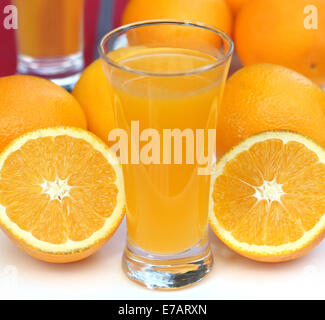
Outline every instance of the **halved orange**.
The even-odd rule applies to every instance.
[[[106,144],[92,134],[82,129],[63,127],[57,127],[30,132],[13,141],[0,156],[0,225],[14,242],[27,253],[41,260],[62,263],[80,260],[96,252],[110,237],[118,227],[124,215],[125,207],[125,202],[121,167],[114,153],[110,151]]]
[[[235,147],[220,159],[216,166],[211,178],[210,211],[209,219],[211,227],[220,239],[231,248],[240,254],[255,260],[270,262],[275,262],[291,260],[304,255],[323,239],[325,227],[325,151],[314,142],[299,134],[281,131],[262,133],[249,138]]]

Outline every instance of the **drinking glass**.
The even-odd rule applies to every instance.
[[[83,52],[83,20],[84,0],[12,0],[18,10],[18,27],[17,34],[18,60],[18,73],[45,77],[62,86],[70,90],[79,77],[84,65]]]
[[[209,173],[215,159],[215,132],[218,109],[233,52],[233,43],[227,34],[211,26],[187,21],[171,20],[152,20],[123,26],[109,33],[102,39],[99,49],[108,81],[108,86],[114,110],[116,128],[113,135],[108,136],[117,138],[120,158],[122,162],[127,205],[127,241],[122,264],[126,275],[133,280],[149,288],[172,289],[188,286],[197,282],[206,276],[212,267],[213,261],[208,238],[208,218],[210,179]],[[116,143],[113,148],[117,149]]]

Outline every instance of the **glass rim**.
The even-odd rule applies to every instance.
[[[153,20],[149,20],[141,21],[125,25],[119,27],[114,29],[105,35],[101,40],[98,46],[98,50],[101,57],[106,63],[114,67],[124,71],[140,75],[147,76],[171,77],[178,76],[183,76],[197,74],[211,70],[218,66],[222,65],[224,63],[230,58],[233,53],[234,49],[234,45],[233,41],[228,34],[220,29],[208,24],[188,20],[166,19],[157,19]],[[131,68],[118,63],[109,57],[105,53],[104,49],[107,42],[115,36],[132,29],[145,26],[149,26],[152,25],[173,25],[186,26],[197,27],[214,33],[222,39],[229,44],[229,48],[227,52],[220,58],[218,58],[213,62],[198,68],[189,71],[177,73],[160,73],[148,72]]]

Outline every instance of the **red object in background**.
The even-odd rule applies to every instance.
[[[121,19],[124,9],[126,6],[129,0],[115,0],[114,15],[113,22],[113,26],[114,28],[118,27],[121,23]]]
[[[1,0],[0,13],[0,76],[4,76],[14,74],[16,73],[16,55],[15,34],[15,30],[6,30],[3,25],[2,21],[4,20],[5,16],[3,13],[3,8],[12,2],[9,0]],[[86,0],[85,9],[85,48],[84,52],[85,56],[85,62],[87,66],[93,59],[94,52],[96,44],[97,29],[99,9],[100,5],[100,0]]]
[[[94,55],[95,46],[97,45],[97,30],[99,19],[100,4],[101,0],[86,0],[85,9],[85,50],[84,48],[85,62],[86,66],[93,61]]]
[[[7,30],[4,28],[3,21],[5,17],[3,10],[5,6],[10,4],[10,0],[2,0],[2,4],[0,7],[0,76],[8,75],[16,73],[16,57],[15,34],[15,30]]]

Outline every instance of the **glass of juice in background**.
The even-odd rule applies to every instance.
[[[34,75],[47,78],[64,87],[70,89],[78,79],[84,65],[83,52],[83,26],[84,0],[12,0],[18,10],[18,29],[16,34],[18,49],[18,73]]]
[[[153,20],[120,27],[104,37],[99,48],[108,80],[108,88],[111,94],[117,128],[123,129],[128,134],[127,158],[123,165],[124,180],[127,203],[127,244],[123,258],[123,268],[128,277],[137,282],[150,288],[171,289],[184,287],[197,282],[206,276],[212,267],[213,261],[208,238],[208,218],[210,175],[199,174],[198,168],[200,164],[195,155],[192,163],[187,141],[193,139],[196,151],[199,144],[195,137],[197,129],[204,129],[204,155],[208,152],[207,130],[216,128],[217,113],[233,51],[233,42],[224,32],[209,26],[190,22]],[[160,135],[159,155],[146,161],[141,161],[141,150],[148,143],[138,138],[135,128],[139,130],[140,137],[144,129],[155,129]],[[189,133],[176,142],[176,136],[170,146],[171,153],[167,157],[163,138],[165,129],[178,130],[182,133]],[[175,162],[176,147],[180,147],[181,162]],[[126,154],[121,142],[120,155]],[[153,138],[150,143],[158,143]]]

